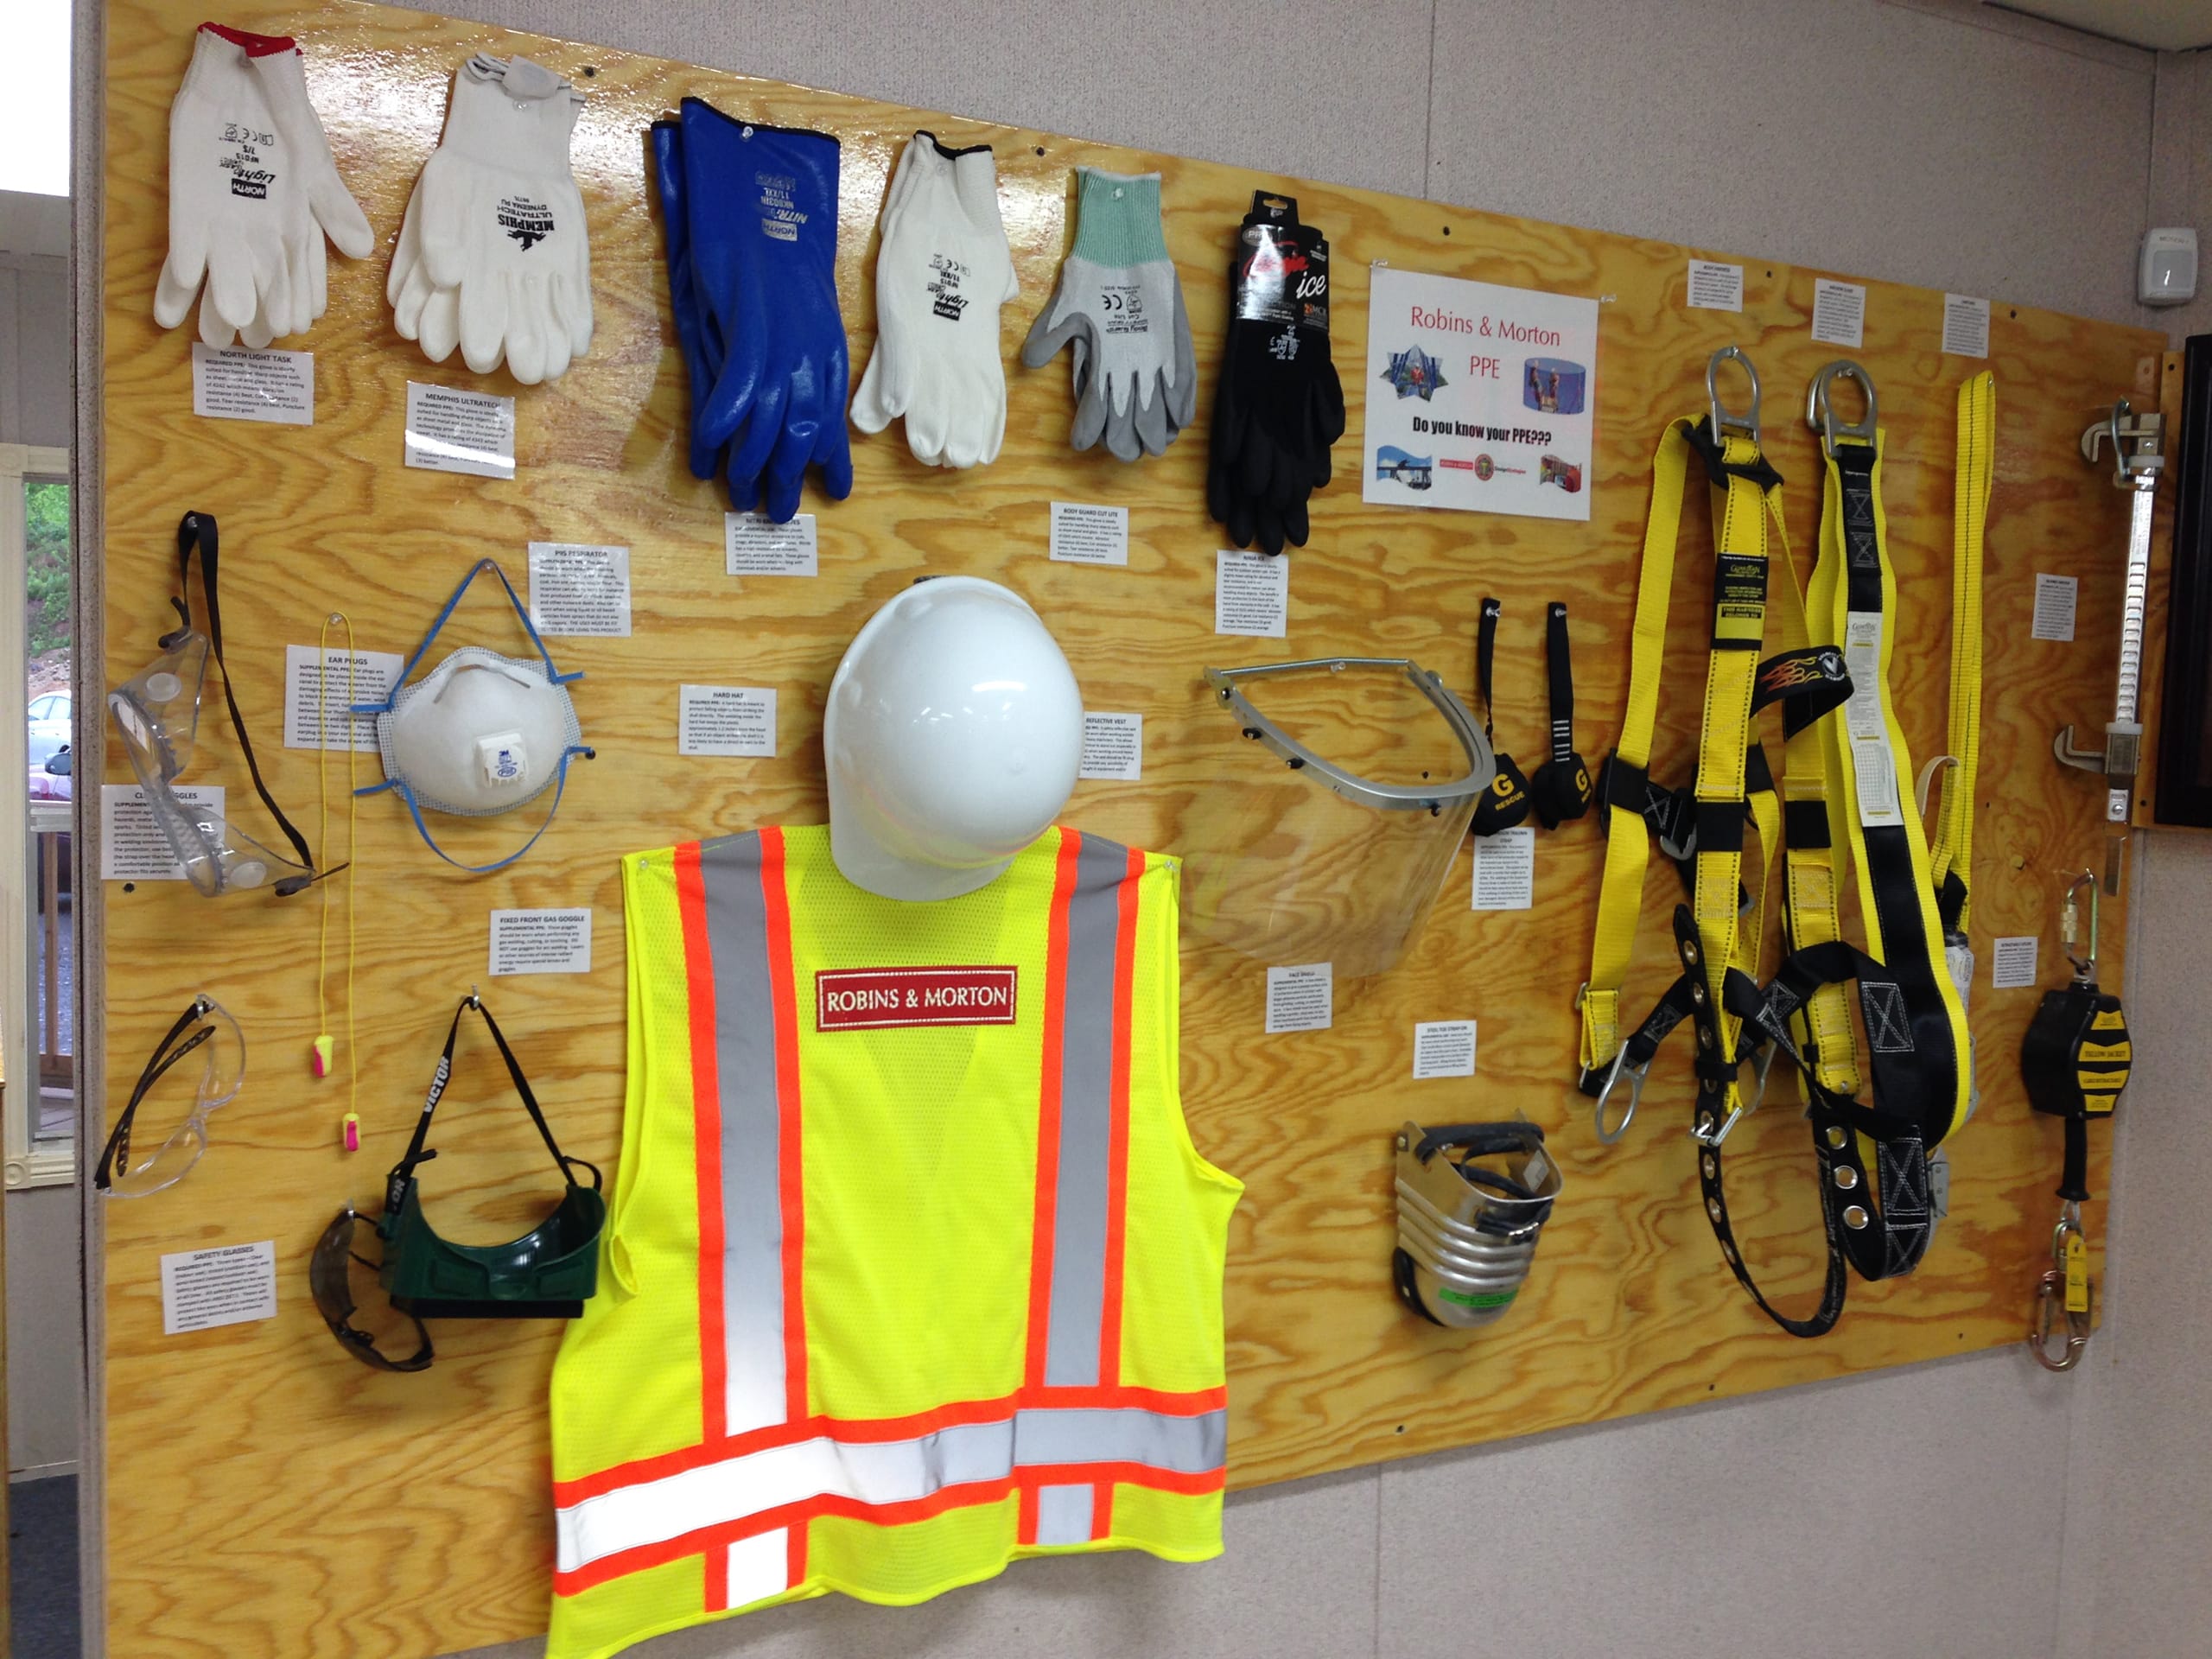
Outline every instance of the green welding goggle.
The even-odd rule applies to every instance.
[[[317,1306],[333,1332],[355,1357],[378,1369],[418,1371],[429,1364],[433,1348],[421,1321],[432,1318],[575,1318],[596,1287],[600,1237],[607,1211],[597,1166],[561,1152],[512,1049],[474,991],[458,1007],[407,1153],[388,1175],[383,1215],[372,1224],[385,1248],[381,1265],[368,1263],[351,1249],[359,1216],[348,1205],[326,1231],[311,1260],[311,1281]],[[567,1189],[555,1211],[534,1229],[509,1243],[487,1246],[459,1245],[440,1237],[423,1214],[415,1170],[437,1154],[425,1145],[434,1112],[449,1080],[461,1014],[473,1008],[481,1015],[505,1060],[516,1090],[562,1173]],[[413,1319],[421,1339],[420,1351],[409,1360],[395,1360],[376,1350],[374,1338],[354,1328],[348,1268],[352,1262],[374,1266],[393,1306]],[[580,1185],[572,1172],[579,1166],[592,1175],[589,1187]]]

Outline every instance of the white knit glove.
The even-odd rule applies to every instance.
[[[302,333],[327,308],[326,235],[351,257],[365,257],[374,242],[368,223],[340,179],[321,124],[308,97],[300,52],[290,38],[254,35],[208,22],[197,34],[193,60],[173,105],[170,125],[170,246],[156,289],[155,315],[162,327],[175,327],[200,296],[200,334],[211,345],[227,346],[238,332],[256,349],[279,335]]]
[[[995,159],[988,145],[949,151],[925,130],[915,134],[906,147],[886,196],[876,277],[877,341],[850,411],[855,426],[874,434],[903,414],[910,449],[924,463],[960,468],[990,463],[999,453],[1006,423],[1006,391],[1000,343],[1000,309],[1020,291],[997,200]]]
[[[593,332],[588,241],[582,200],[569,164],[569,143],[582,98],[569,83],[526,59],[499,60],[478,54],[456,73],[442,142],[426,162],[407,210],[386,289],[399,334],[418,341],[432,361],[442,361],[458,344],[471,371],[488,374],[504,359],[515,379],[528,385],[557,377],[588,349]]]

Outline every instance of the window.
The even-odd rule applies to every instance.
[[[70,498],[67,451],[0,444],[0,579],[25,594],[22,629],[0,628],[0,675],[20,676],[26,692],[23,726],[0,728],[0,766],[8,772],[10,796],[0,808],[0,869],[11,874],[0,887],[8,958],[22,965],[22,973],[1,972],[0,1056],[5,1062],[5,1175],[8,1187],[67,1182],[73,1174],[75,1111],[73,896],[71,876],[74,709],[70,676]]]

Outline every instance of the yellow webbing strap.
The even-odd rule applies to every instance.
[[[1828,808],[1832,848],[1847,848],[1856,877],[1866,952],[1897,974],[1899,982],[1878,988],[1895,1012],[1875,1031],[1876,1010],[1869,1009],[1869,1039],[1888,1052],[1913,1052],[1918,1021],[1907,1016],[1932,990],[1948,1029],[1952,1063],[1947,1069],[1928,1057],[1897,1060],[1897,1070],[1948,1096],[1878,1103],[1891,1114],[1917,1121],[1930,1149],[1964,1122],[1969,1103],[1967,1018],[1946,963],[1942,925],[1922,822],[1907,798],[1915,772],[1888,683],[1896,638],[1897,595],[1880,491],[1884,435],[1878,428],[1872,443],[1838,435],[1823,446],[1825,479],[1820,550],[1808,608],[1823,639],[1842,649],[1854,690],[1849,702],[1822,725],[1828,757]],[[1917,1055],[1930,1055],[1922,1031]],[[1862,995],[1877,990],[1862,982]]]
[[[1948,748],[1953,762],[1942,779],[1935,841],[1929,855],[1930,875],[1939,892],[1954,875],[1960,887],[1956,916],[1949,918],[1950,931],[1962,937],[1968,933],[1971,904],[1973,805],[1977,783],[1982,678],[1982,579],[1986,523],[1992,492],[1994,455],[1994,377],[1986,371],[1966,382],[1958,393]]]
[[[1694,797],[1700,806],[1742,806],[1746,801],[1746,748],[1764,631],[1770,524],[1780,518],[1755,481],[1731,472],[1713,510],[1716,574]],[[1648,766],[1657,705],[1681,505],[1690,473],[1692,420],[1670,422],[1656,452],[1633,637],[1628,703],[1616,756],[1640,772]],[[1580,997],[1585,1075],[1611,1065],[1623,1045],[1620,1006],[1649,862],[1648,829],[1635,800],[1609,790],[1609,837],[1589,976]],[[1732,964],[1754,976],[1759,934],[1759,906],[1740,918],[1741,844],[1707,847],[1701,840],[1694,855],[1693,906],[1707,991],[1718,1007],[1723,1045],[1732,1055],[1742,1021],[1721,1000],[1726,970]],[[1781,840],[1781,808],[1770,791],[1749,804],[1768,860]],[[1722,459],[1730,467],[1756,467],[1760,451],[1750,438],[1729,432],[1722,439]],[[1738,1085],[1731,1082],[1723,1105],[1731,1114],[1743,1108]]]
[[[1837,716],[1831,713],[1785,734],[1783,789],[1797,825],[1788,837],[1784,862],[1787,949],[1824,944],[1841,938],[1839,874],[1833,832],[1816,836],[1812,832],[1821,822],[1833,825],[1828,734]],[[1840,982],[1821,985],[1800,1014],[1821,1086],[1847,1096],[1858,1088],[1856,1039],[1849,999]],[[1811,643],[1807,600],[1798,587],[1796,569],[1784,541],[1776,593],[1783,652],[1801,652]]]
[[[1648,767],[1655,725],[1681,506],[1692,452],[1687,437],[1693,423],[1686,417],[1671,422],[1662,434],[1653,461],[1653,489],[1643,547],[1632,637],[1629,697],[1615,756],[1637,768]],[[1636,803],[1615,793],[1607,803],[1607,845],[1588,979],[1579,999],[1581,1019],[1580,1060],[1586,1073],[1610,1065],[1622,1046],[1621,991],[1629,967],[1649,861],[1649,830]]]

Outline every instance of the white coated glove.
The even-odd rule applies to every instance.
[[[995,158],[988,145],[950,151],[925,130],[907,144],[886,197],[876,278],[877,342],[850,410],[855,426],[873,434],[903,415],[910,448],[923,463],[963,469],[994,461],[1001,449],[1006,419],[1006,390],[1001,352],[1000,309],[1020,291],[997,200]]]
[[[569,143],[582,98],[569,84],[525,58],[502,60],[479,54],[456,73],[442,142],[426,162],[407,210],[386,289],[399,334],[419,341],[432,361],[443,361],[457,343],[471,371],[488,374],[504,359],[514,378],[526,385],[556,378],[588,349],[593,332],[588,243],[582,200],[570,168]]]
[[[340,180],[325,135],[308,95],[299,50],[290,38],[256,35],[209,23],[198,31],[193,60],[172,107],[170,128],[170,247],[156,292],[155,318],[165,328],[180,324],[200,295],[200,335],[212,346],[228,346],[237,332],[256,350],[279,335],[302,332],[327,308],[326,234],[350,257],[365,257],[374,243],[368,222]]]

